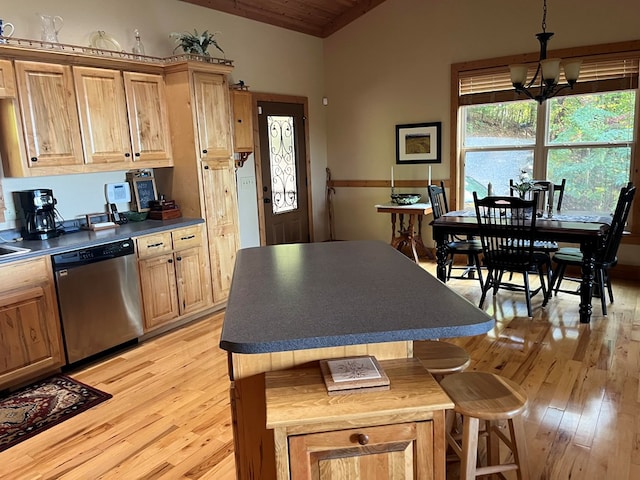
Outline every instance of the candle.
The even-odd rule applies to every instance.
[[[429,165],[428,168],[428,185],[431,185],[431,165]]]
[[[392,166],[391,168],[391,188],[395,187],[394,186],[394,170]]]

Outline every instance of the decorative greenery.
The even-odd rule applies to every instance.
[[[518,191],[520,197],[524,198],[525,194],[532,189],[534,185],[532,180],[526,168],[521,168],[518,180],[514,182],[514,186]]]
[[[174,52],[180,48],[186,53],[206,56],[210,56],[207,50],[210,45],[215,46],[218,50],[224,54],[224,52],[218,44],[215,38],[215,33],[210,33],[206,30],[200,34],[194,29],[193,34],[188,32],[172,32],[169,36],[174,39],[178,44],[174,50]]]

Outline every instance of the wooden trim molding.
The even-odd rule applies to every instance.
[[[390,180],[331,180],[327,182],[327,187],[342,188],[359,188],[363,187],[370,188],[391,188]],[[429,185],[427,180],[394,180],[394,187],[406,187],[425,188]],[[439,185],[440,181],[439,179],[432,180],[432,184]],[[445,186],[449,186],[449,181],[444,179]]]

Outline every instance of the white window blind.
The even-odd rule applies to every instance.
[[[592,59],[584,60],[580,70],[578,82],[573,89],[565,89],[560,95],[628,89],[638,88],[639,58],[635,58],[599,59]],[[459,72],[459,101],[461,105],[521,100],[526,98],[522,95],[516,94],[510,79],[510,74],[508,66],[496,68]],[[536,71],[537,64],[530,64],[526,80],[531,81]],[[560,83],[567,83],[563,72],[561,72]]]

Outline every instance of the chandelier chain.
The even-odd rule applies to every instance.
[[[543,11],[542,24],[541,24],[543,33],[544,32],[546,32],[546,26],[547,6],[547,1],[545,0],[543,2]]]

